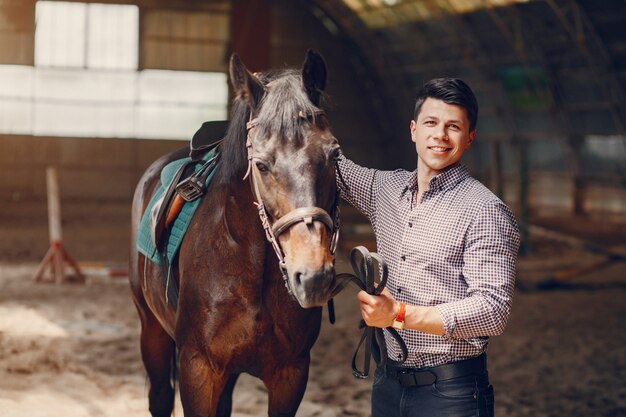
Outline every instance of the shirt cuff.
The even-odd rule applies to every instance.
[[[440,304],[435,306],[435,307],[439,312],[441,316],[443,323],[445,333],[442,337],[446,340],[451,340],[456,329],[457,324],[456,319],[456,315],[452,306],[445,304]]]

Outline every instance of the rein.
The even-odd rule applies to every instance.
[[[339,191],[335,194],[334,219],[324,209],[317,207],[303,207],[294,209],[278,219],[272,224],[270,220],[258,187],[258,180],[256,176],[260,175],[258,167],[252,162],[252,145],[251,130],[258,125],[258,118],[251,118],[246,125],[247,131],[247,139],[246,143],[248,163],[248,167],[243,179],[250,178],[251,188],[256,201],[254,203],[257,207],[259,216],[267,239],[277,256],[283,280],[289,294],[294,297],[293,291],[289,283],[286,263],[284,253],[277,238],[294,225],[303,222],[308,225],[316,221],[322,222],[331,233],[329,248],[332,255],[336,252],[340,226],[339,213]],[[324,110],[316,109],[310,116],[324,114]],[[300,110],[298,117],[307,120],[307,115]]]
[[[355,274],[346,273],[338,274],[337,279],[342,281],[335,290],[334,295],[340,292],[347,284],[351,282],[370,295],[380,295],[387,283],[388,267],[380,254],[369,252],[364,246],[357,246],[351,250],[350,257],[351,264]],[[359,327],[364,329],[361,338],[353,355],[352,362],[352,371],[354,376],[361,379],[368,378],[370,367],[370,356],[374,355],[375,360],[378,366],[385,367],[388,357],[383,329],[368,326],[361,319]],[[398,361],[391,361],[396,365],[400,365],[405,362],[408,356],[408,351],[405,343],[397,331],[391,327],[385,328],[399,345],[401,350],[401,356]],[[363,371],[359,370],[356,365],[356,360],[360,349],[364,344],[365,350],[363,361]],[[378,283],[375,279],[374,260],[378,265]],[[356,256],[360,253],[360,262]]]

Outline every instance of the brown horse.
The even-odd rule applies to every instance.
[[[318,336],[321,323],[321,306],[329,300],[335,288],[334,260],[336,193],[334,164],[339,148],[320,105],[320,95],[326,83],[326,66],[321,56],[310,50],[301,71],[289,70],[257,77],[249,72],[235,54],[230,60],[230,76],[236,97],[233,102],[229,128],[220,148],[220,160],[215,176],[193,218],[171,272],[180,289],[177,308],[167,305],[162,269],[149,261],[132,246],[130,276],[133,297],[141,319],[141,354],[150,381],[149,408],[152,416],[170,416],[175,396],[170,379],[177,363],[171,359],[178,353],[180,394],[185,416],[229,416],[231,411],[233,389],[239,374],[245,372],[260,378],[268,389],[269,416],[294,416],[304,393],[307,381],[311,349]],[[142,214],[159,183],[159,173],[166,163],[187,156],[187,149],[163,156],[150,166],[139,182],[133,200],[133,243]]]

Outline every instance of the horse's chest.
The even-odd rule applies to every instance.
[[[180,333],[196,335],[185,338],[201,345],[212,361],[219,365],[226,366],[237,362],[238,370],[253,373],[260,372],[258,367],[277,362],[277,358],[281,361],[289,361],[302,356],[304,352],[310,350],[318,336],[321,322],[321,309],[304,310],[298,306],[290,306],[291,302],[285,292],[282,302],[278,300],[269,304],[259,303],[250,303],[246,298],[230,298],[213,301],[211,308],[205,309],[201,320],[196,319],[193,323],[179,323],[179,325],[189,327]],[[257,298],[256,301],[264,301]]]

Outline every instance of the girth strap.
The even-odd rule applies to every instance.
[[[340,292],[350,281],[371,295],[380,295],[386,285],[388,272],[387,266],[382,257],[376,253],[370,253],[364,246],[357,246],[351,250],[350,257],[352,267],[356,275],[348,273],[337,274],[337,279],[342,281],[334,291],[334,295]],[[352,371],[354,376],[361,379],[368,378],[370,367],[370,358],[373,354],[372,349],[377,350],[380,358],[376,360],[378,366],[385,367],[388,358],[383,329],[368,326],[361,319],[359,327],[364,329],[352,359]],[[399,345],[401,350],[401,356],[398,361],[394,361],[394,365],[401,365],[408,358],[408,350],[402,338],[394,328],[388,327],[386,329]],[[363,371],[359,370],[356,365],[356,359],[362,344],[365,348],[365,353],[363,361]],[[378,263],[379,271],[379,281],[377,286],[375,283],[374,260]],[[357,258],[357,254],[361,255],[360,263]]]

